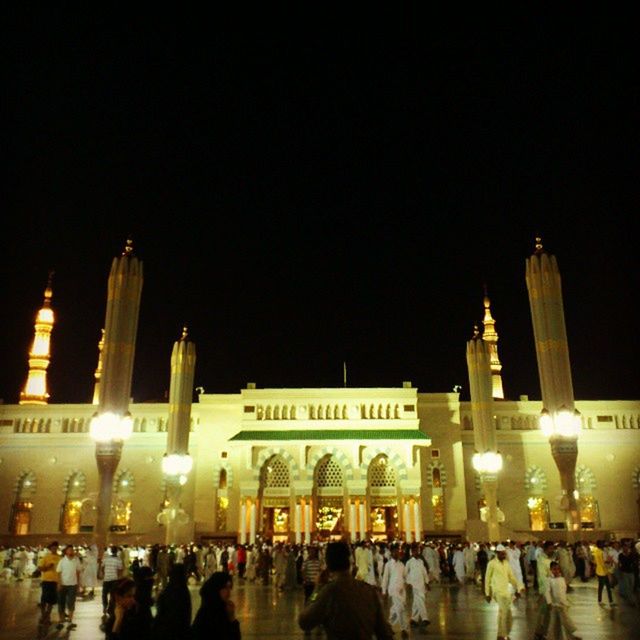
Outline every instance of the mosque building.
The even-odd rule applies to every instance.
[[[262,540],[306,542],[338,537],[415,540],[427,538],[486,539],[486,506],[481,479],[473,464],[475,449],[472,401],[461,401],[458,392],[440,393],[418,390],[409,381],[392,388],[259,388],[254,382],[232,394],[200,393],[186,412],[188,449],[192,462],[180,477],[180,492],[174,494],[162,465],[168,451],[173,411],[171,403],[131,403],[131,435],[124,443],[111,482],[111,505],[108,521],[109,540],[130,544],[164,541],[172,523],[176,541],[232,540],[249,544]],[[96,527],[100,480],[90,430],[101,392],[105,333],[100,343],[93,401],[85,404],[57,404],[48,396],[47,375],[55,317],[50,279],[36,320],[33,344],[28,355],[29,372],[18,404],[0,404],[0,544],[37,544],[54,538],[90,542]],[[489,351],[491,372],[491,418],[503,464],[499,475],[497,497],[501,536],[520,540],[566,536],[562,484],[547,438],[539,426],[543,401],[504,399],[496,326],[485,290],[482,339]],[[574,495],[579,506],[580,538],[636,535],[640,527],[640,400],[579,401],[579,433]]]

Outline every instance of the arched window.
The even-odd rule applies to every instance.
[[[114,490],[115,498],[113,502],[113,520],[112,529],[118,531],[125,531],[129,530],[132,510],[132,498],[135,487],[135,482],[133,474],[128,470],[123,470],[116,478]]]
[[[597,486],[595,476],[591,469],[583,465],[578,465],[575,474],[576,489],[579,497],[578,499],[580,512],[581,526],[584,529],[596,529],[600,528],[600,523],[599,506],[595,494]]]
[[[318,488],[333,487],[343,487],[343,473],[342,468],[333,455],[327,455],[320,460],[316,467],[316,485]]]
[[[62,520],[60,529],[62,533],[69,534],[75,534],[80,532],[82,510],[83,504],[82,500],[85,492],[86,484],[86,476],[80,471],[75,471],[68,477],[65,488],[65,500],[62,511]]]
[[[369,466],[368,475],[369,487],[396,487],[396,469],[390,464],[387,456],[382,454],[373,459]]]
[[[282,456],[278,455],[274,455],[268,460],[264,464],[261,471],[261,484],[263,488],[282,488],[290,486],[290,473],[289,466]]]
[[[29,533],[31,518],[31,511],[33,507],[32,499],[35,494],[36,486],[36,479],[33,471],[24,471],[18,479],[16,486],[15,496],[11,514],[11,523],[10,530],[13,535],[25,535]]]

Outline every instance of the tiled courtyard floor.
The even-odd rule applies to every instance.
[[[77,602],[75,619],[78,626],[75,630],[38,629],[39,582],[35,580],[8,583],[3,580],[0,584],[0,640],[32,640],[36,638],[75,638],[79,640],[103,639],[105,635],[99,631],[101,605],[98,591],[94,600]],[[426,634],[411,630],[411,637],[446,638],[452,640],[496,640],[497,605],[485,603],[478,587],[472,585],[462,586],[436,586],[426,595],[431,623]],[[302,605],[302,591],[298,590],[280,594],[271,586],[248,584],[236,580],[232,595],[240,622],[243,639],[275,638],[280,639],[305,637],[297,625],[297,617]],[[577,625],[579,635],[586,640],[634,640],[640,637],[640,609],[621,603],[615,608],[601,608],[597,606],[595,583],[578,584],[570,596],[573,603],[571,614]],[[526,596],[513,606],[514,623],[511,638],[515,640],[532,638],[537,606],[535,596]],[[199,605],[198,587],[192,586],[194,613]],[[325,636],[319,631],[314,631],[312,638],[320,638]]]

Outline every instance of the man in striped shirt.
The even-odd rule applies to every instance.
[[[306,605],[317,583],[321,570],[320,562],[318,556],[318,551],[317,547],[308,547],[308,557],[303,563],[302,568],[302,572],[304,595],[304,603]]]

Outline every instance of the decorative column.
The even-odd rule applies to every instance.
[[[94,538],[96,544],[102,548],[106,547],[110,521],[113,480],[121,455],[124,440],[128,439],[132,431],[132,423],[129,406],[134,358],[143,275],[142,262],[133,256],[132,240],[128,240],[123,254],[113,260],[108,282],[108,287],[103,358],[103,370],[97,411],[91,420],[90,435],[96,443],[95,452],[100,484],[97,505],[97,516]]]
[[[304,516],[305,538],[305,544],[309,545],[311,542],[311,504],[306,500],[304,507]]]
[[[359,523],[360,539],[366,541],[367,537],[366,518],[364,496],[358,505],[359,509]]]
[[[502,457],[497,448],[497,436],[493,416],[491,353],[490,345],[480,337],[477,326],[475,327],[473,338],[467,342],[466,356],[470,386],[470,392],[474,437],[475,452],[472,461],[473,467],[479,474],[487,510],[480,517],[488,523],[488,541],[497,541],[501,539],[499,526],[500,514],[497,504],[497,476],[502,467]]]
[[[301,532],[302,524],[302,514],[301,505],[296,501],[295,508],[295,544],[300,545],[302,537],[302,530]]]
[[[240,508],[240,513],[239,540],[240,544],[245,545],[247,542],[247,534],[246,527],[247,511],[246,502],[242,501]]]
[[[357,539],[357,529],[356,510],[356,506],[353,502],[349,502],[349,518],[350,538],[352,543],[355,543]]]
[[[416,498],[413,506],[414,510],[415,532],[415,541],[419,543],[422,539],[421,513],[421,511],[418,497]]]
[[[54,313],[51,307],[52,290],[51,283],[54,271],[50,271],[46,289],[45,287],[43,307],[37,313],[34,329],[34,337],[29,354],[29,370],[24,389],[20,394],[19,405],[47,405],[49,397],[47,379],[47,370],[50,363],[50,338],[54,323]]]
[[[166,526],[165,544],[169,545],[178,543],[178,526],[187,522],[189,517],[181,507],[180,500],[183,487],[186,483],[194,462],[188,452],[191,421],[191,413],[196,356],[195,344],[189,340],[186,326],[179,340],[174,343],[171,358],[171,375],[169,397],[169,414],[167,432],[167,449],[162,462],[162,467],[166,483],[168,504],[163,513],[163,520]]]
[[[250,505],[249,518],[249,544],[255,545],[256,541],[256,505],[255,500],[252,500]]]
[[[536,238],[535,252],[526,262],[526,281],[528,290],[536,350],[543,408],[540,420],[540,428],[549,440],[552,454],[560,475],[562,490],[561,507],[565,513],[568,540],[572,542],[580,530],[581,523],[575,484],[575,472],[578,450],[578,437],[581,427],[581,415],[575,410],[568,344],[564,315],[560,272],[555,256],[547,254],[544,250],[540,238]]]
[[[403,509],[403,523],[405,531],[405,540],[407,543],[411,542],[411,532],[410,511],[409,502],[405,498]]]

